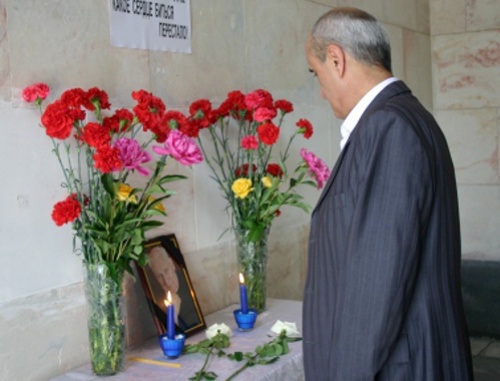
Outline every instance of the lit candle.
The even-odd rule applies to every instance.
[[[165,300],[165,303],[167,307],[167,327],[166,325],[167,333],[167,338],[171,340],[175,339],[175,315],[174,306],[172,302],[171,292],[169,291],[168,290],[167,296],[167,300]]]
[[[244,280],[243,274],[241,273],[239,274],[240,286],[240,295],[241,311],[243,314],[247,314],[248,312],[247,292],[246,286]]]

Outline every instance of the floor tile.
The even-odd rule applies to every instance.
[[[498,341],[493,341],[486,347],[481,355],[482,356],[494,358],[498,358],[500,361],[500,342]]]
[[[496,358],[492,358],[480,356],[473,359],[474,369],[475,381],[496,381],[500,380],[500,359]]]
[[[476,356],[480,354],[483,351],[492,343],[492,339],[488,338],[470,338],[471,351],[472,355],[472,356]]]

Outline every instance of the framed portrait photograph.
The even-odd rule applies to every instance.
[[[174,306],[176,330],[189,336],[207,327],[190,279],[188,271],[174,233],[157,237],[148,241],[145,246],[148,259],[147,264],[142,268],[136,263],[136,269],[150,309],[156,329],[159,335],[166,334],[166,321],[167,317],[166,306],[167,294],[170,290]]]

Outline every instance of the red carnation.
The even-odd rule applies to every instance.
[[[104,173],[107,173],[120,170],[123,166],[123,164],[120,159],[120,149],[112,147],[108,145],[109,146],[103,146],[98,148],[97,153],[93,157],[94,163],[94,167]]]
[[[192,138],[196,138],[199,136],[199,132],[201,128],[203,128],[200,124],[198,120],[187,119],[184,123],[182,123],[179,127],[179,129],[183,134]]]
[[[53,220],[57,226],[61,226],[67,223],[75,221],[79,217],[81,213],[81,206],[77,199],[76,199],[75,195],[69,195],[66,199],[55,204],[53,208],[52,215]]]
[[[125,109],[116,110],[114,116],[104,118],[103,122],[103,126],[109,130],[115,133],[128,131],[133,122],[134,116],[129,110]]]
[[[227,98],[215,112],[216,117],[224,117],[230,114],[237,120],[245,119],[251,121],[252,117],[245,104],[245,96],[240,90],[229,92]]]
[[[281,177],[285,174],[284,173],[280,165],[275,163],[271,163],[270,165],[269,163],[266,169],[266,172],[271,175],[275,177]]]
[[[176,111],[170,110],[165,113],[162,119],[162,121],[167,123],[170,129],[179,129],[179,127],[183,124],[187,122],[187,120],[186,116],[182,113],[178,111]]]
[[[253,118],[256,122],[263,122],[268,121],[273,119],[276,115],[277,114],[276,109],[272,108],[270,108],[260,107],[254,111]]]
[[[85,101],[85,97],[86,95],[84,90],[80,88],[74,88],[72,89],[66,90],[61,96],[60,100],[64,103],[69,107],[78,108],[80,108]]]
[[[169,132],[173,129],[177,129],[186,134],[188,122],[187,118],[181,112],[170,110],[165,113],[162,118],[158,128],[153,130],[157,137],[157,141],[161,143],[165,141],[168,136]]]
[[[299,132],[303,134],[306,139],[308,139],[312,136],[313,132],[313,127],[311,123],[306,119],[300,119],[296,124],[299,128]]]
[[[162,143],[165,142],[171,130],[168,125],[168,122],[163,119],[155,126],[154,130],[150,130],[155,134],[155,139],[158,143]]]
[[[75,120],[74,120],[65,103],[61,101],[56,101],[48,105],[41,118],[41,122],[46,130],[46,134],[52,138],[60,139],[63,140],[69,137]]]
[[[254,150],[258,148],[258,143],[257,139],[253,136],[252,135],[248,135],[248,136],[243,137],[241,141],[241,147],[246,150]]]
[[[227,101],[232,105],[231,109],[246,109],[245,104],[245,96],[241,91],[237,90],[228,93],[227,97]]]
[[[191,104],[189,110],[190,114],[195,121],[196,119],[196,124],[198,128],[206,128],[213,124],[216,120],[215,114],[213,113],[211,104],[209,100],[205,99],[199,99]]]
[[[245,97],[244,102],[248,109],[254,110],[258,108],[265,107],[263,108],[273,109],[273,100],[272,95],[267,91],[262,89],[258,89],[254,91],[249,93]]]
[[[225,117],[229,115],[231,108],[229,102],[225,101],[220,106],[220,107],[212,111],[216,119]]]
[[[200,99],[195,101],[190,105],[189,110],[190,114],[194,116],[195,115],[200,111],[204,114],[206,114],[211,111],[211,104],[209,100],[207,99]]]
[[[282,113],[289,113],[293,111],[293,107],[292,103],[286,100],[276,100],[274,104],[275,108],[281,110]]]
[[[261,142],[267,145],[273,145],[277,140],[278,139],[280,130],[277,126],[270,122],[268,122],[261,125],[257,128],[258,137]]]
[[[41,101],[46,99],[50,92],[49,88],[46,84],[42,83],[36,83],[23,89],[22,96],[25,101],[29,103],[36,101],[40,103]]]
[[[89,110],[94,111],[97,103],[100,109],[109,109],[111,106],[109,102],[108,94],[104,91],[96,87],[93,87],[87,91],[83,100],[83,106]]]
[[[143,90],[141,90],[132,92],[132,98],[138,101],[138,104],[132,109],[140,122],[143,126],[143,130],[146,131],[150,130],[156,133],[166,108],[165,105],[161,99]]]
[[[136,107],[142,108],[154,114],[164,114],[166,107],[162,100],[154,95],[143,90],[141,90],[132,92],[132,98],[137,100],[138,104]]]
[[[97,148],[108,145],[111,142],[110,131],[108,128],[104,127],[97,123],[90,122],[84,127],[81,139],[90,146]]]
[[[249,169],[249,165],[250,164],[246,163],[242,165],[235,170],[235,176],[238,177],[247,177],[248,175]],[[257,168],[255,164],[252,164],[252,172],[254,172],[258,169]]]

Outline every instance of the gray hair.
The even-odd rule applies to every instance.
[[[379,22],[371,15],[359,9],[346,7],[332,9],[319,18],[314,25],[311,33],[312,41],[311,48],[318,59],[323,63],[326,58],[326,49],[329,45],[334,44],[341,47],[355,59],[370,66],[379,66],[391,72],[391,56],[389,39],[385,31]]]

